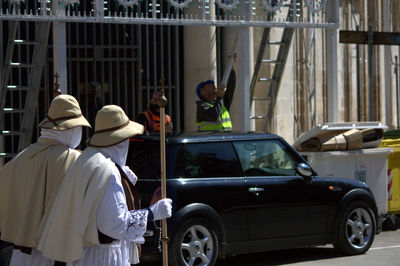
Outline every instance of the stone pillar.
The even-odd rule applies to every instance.
[[[196,119],[196,103],[199,99],[196,94],[196,88],[199,82],[206,80],[211,79],[216,81],[216,31],[214,26],[184,26],[184,86],[183,90],[184,96],[184,110],[183,114],[184,124],[184,131],[196,131],[195,121]],[[210,5],[210,14],[215,14],[215,9],[214,5]],[[196,10],[189,10],[194,14],[197,12],[201,17],[201,9]],[[198,7],[195,6],[189,9],[194,9]]]
[[[327,100],[328,122],[338,122],[338,112],[339,108],[338,95],[338,65],[337,61],[338,45],[338,34],[337,29],[326,29],[326,62],[327,84]],[[339,8],[338,1],[328,1],[327,6],[327,15],[332,18],[338,17],[338,10]],[[338,19],[334,20],[338,22]]]
[[[391,46],[384,46],[384,61],[383,59],[384,67],[384,73],[385,95],[385,99],[383,105],[385,109],[383,113],[386,115],[385,124],[390,127],[391,127],[393,119],[392,118],[392,91],[391,78],[392,70],[391,61],[392,63],[391,56]],[[391,32],[391,19],[390,0],[383,0],[383,30],[385,32]]]
[[[215,27],[201,26],[185,26],[184,31],[184,89],[183,87],[184,95],[184,131],[195,131],[196,129],[195,123],[196,117],[196,103],[199,99],[196,93],[196,88],[199,82],[210,79],[216,80],[216,44]]]
[[[236,51],[238,52],[238,61],[236,67],[236,76],[237,80],[235,93],[230,112],[234,131],[245,131],[254,130],[254,125],[250,126],[250,84],[253,73],[253,35],[252,28],[246,27],[236,28],[238,27],[229,27],[224,28],[223,39],[223,43],[224,45],[222,50],[223,62],[223,67],[225,67],[225,63],[229,54],[231,53],[236,37],[237,39]]]

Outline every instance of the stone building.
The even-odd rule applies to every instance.
[[[169,102],[166,110],[172,117],[176,131],[195,131],[195,87],[200,81],[208,79],[221,80],[230,54],[234,48],[239,52],[237,87],[231,113],[234,130],[268,131],[284,136],[291,144],[303,132],[320,123],[348,121],[380,121],[392,128],[398,127],[398,103],[396,96],[397,83],[395,58],[399,53],[398,46],[359,45],[357,58],[357,44],[339,44],[339,30],[368,31],[370,25],[374,31],[399,32],[399,2],[392,0],[355,1],[341,0],[258,0],[254,1],[230,0],[165,0],[108,0],[79,1],[75,0],[9,0],[0,2],[0,13],[1,129],[0,152],[2,157],[10,158],[38,135],[37,123],[45,113],[55,87],[78,98],[86,116],[93,122],[96,111],[104,104],[119,104],[133,120],[143,110],[147,108],[151,91],[164,88]],[[86,130],[84,139],[91,133]],[[266,45],[260,54],[262,44]],[[166,78],[162,85],[160,78]]]

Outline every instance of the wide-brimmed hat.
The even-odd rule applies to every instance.
[[[95,120],[95,131],[93,135],[88,139],[87,144],[88,146],[101,147],[105,147],[112,146],[121,142],[136,135],[144,133],[144,126],[138,123],[129,120],[122,108],[118,106],[114,105],[105,105],[101,110],[97,112]]]
[[[38,126],[45,129],[59,130],[60,131],[71,129],[76,127],[81,126],[91,127],[89,123],[82,114],[79,104],[73,96],[65,94],[61,94],[54,98],[51,103],[46,117]]]

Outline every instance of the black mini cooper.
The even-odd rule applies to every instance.
[[[300,155],[283,139],[277,135],[258,133],[184,133],[166,138],[167,184],[167,196],[173,200],[173,216],[168,220],[169,252],[169,264],[174,265],[214,265],[217,259],[239,254],[332,243],[338,249],[347,254],[363,254],[369,249],[377,232],[377,209],[374,197],[369,189],[364,183],[354,180],[318,176]],[[127,163],[140,178],[136,185],[142,194],[142,207],[148,206],[155,188],[160,187],[160,144],[158,135],[142,135],[132,139]],[[143,254],[158,252],[159,238],[158,225],[150,223],[145,236],[147,241],[143,246]]]

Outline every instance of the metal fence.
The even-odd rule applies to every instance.
[[[166,108],[166,112],[171,115],[176,130],[180,130],[181,126],[180,112],[181,80],[182,65],[181,60],[181,29],[177,26],[172,26],[105,24],[73,23],[67,23],[67,44],[68,92],[77,97],[86,116],[93,125],[96,111],[106,104],[116,104],[121,106],[132,120],[141,112],[149,107],[148,103],[152,92],[161,88],[161,77],[165,78],[164,87],[166,95],[169,102]],[[49,68],[53,67],[50,58],[49,63]]]
[[[67,23],[67,57],[68,93],[76,97],[80,103],[83,113],[90,121],[93,126],[96,112],[105,104],[117,104],[124,109],[131,120],[135,120],[137,115],[142,111],[148,108],[149,99],[153,91],[161,88],[160,77],[165,78],[164,87],[168,103],[165,111],[170,114],[176,130],[181,130],[180,108],[182,79],[181,75],[182,69],[182,28],[178,26],[164,25],[133,25],[93,23]],[[51,100],[54,87],[52,48],[52,38],[49,38],[49,47],[47,55],[47,62],[45,66],[35,119],[36,126],[46,113]],[[18,152],[19,135],[2,135],[0,142],[0,154],[6,154],[9,159]],[[16,91],[8,94],[6,106],[15,109],[23,109],[26,97],[26,92]],[[10,83],[19,86],[26,86],[29,74],[28,70],[21,68],[14,68],[10,76]],[[19,23],[17,38],[23,40],[30,40],[37,22],[26,21]],[[23,113],[6,114],[2,127],[14,131],[22,121]],[[0,22],[2,35],[0,38],[3,48],[0,52],[1,64],[4,64],[4,55],[8,41],[9,21]],[[14,60],[20,62],[30,57],[33,47],[23,46],[14,51]],[[39,128],[35,127],[32,142],[39,136]],[[83,140],[87,139],[91,132],[87,128],[83,133]]]
[[[227,26],[252,26],[285,27],[338,27],[337,11],[338,7],[338,0],[306,0],[300,1],[311,15],[288,22],[286,20],[286,16],[280,16],[280,10],[288,5],[295,5],[297,1],[287,0],[183,0],[95,0],[91,1],[81,0],[58,0],[54,1],[44,0],[35,1],[23,0],[10,0],[3,3],[0,19],[33,20],[47,20],[73,22],[136,24],[181,25],[204,25]],[[224,12],[213,12],[213,5]],[[271,18],[268,14],[272,12],[277,14]],[[327,12],[329,8],[334,12]]]

